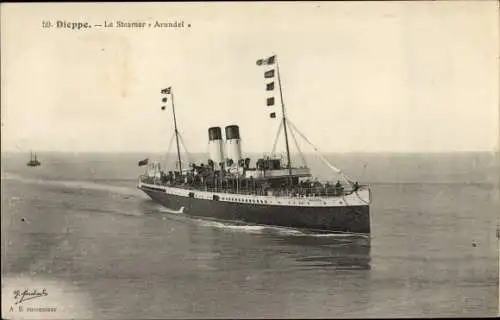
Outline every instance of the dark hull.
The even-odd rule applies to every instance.
[[[168,208],[174,210],[178,210],[182,207],[184,207],[183,213],[191,216],[233,221],[242,221],[247,223],[286,227],[324,231],[366,233],[370,233],[370,221],[369,206],[316,207],[282,206],[273,206],[262,204],[236,203],[201,199],[179,196],[144,188],[140,188],[155,201]]]

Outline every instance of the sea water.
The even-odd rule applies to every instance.
[[[371,209],[371,235],[311,234],[299,230],[238,224],[189,218],[153,202],[136,188],[137,178],[145,170],[136,164],[145,154],[93,154],[39,153],[42,167],[26,168],[26,153],[3,153],[2,159],[2,318],[34,317],[43,318],[233,318],[398,317],[493,316],[498,314],[498,260],[497,218],[500,211],[498,181],[499,174],[498,161],[492,154],[474,153],[434,154],[332,154],[327,157],[354,179],[371,185],[373,198]],[[306,160],[314,173],[324,180],[338,177],[311,154]],[[15,290],[46,290],[47,294],[16,305]],[[26,310],[30,308],[56,308],[52,311]]]

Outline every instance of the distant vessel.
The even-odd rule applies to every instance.
[[[256,224],[296,228],[322,232],[345,232],[370,233],[370,212],[371,192],[369,187],[350,180],[338,169],[332,165],[286,117],[277,57],[271,57],[257,60],[257,65],[277,65],[270,70],[264,72],[264,78],[269,81],[266,85],[266,91],[275,91],[274,77],[276,72],[278,87],[280,91],[282,118],[271,155],[266,155],[258,159],[253,167],[250,166],[251,159],[242,157],[239,126],[235,125],[225,127],[225,144],[222,135],[221,127],[212,127],[208,129],[209,160],[200,164],[191,163],[183,170],[179,145],[179,134],[176,121],[172,87],[161,90],[163,104],[171,100],[177,148],[177,167],[170,171],[164,171],[158,163],[149,164],[145,174],[140,176],[137,187],[156,201],[169,209],[191,216]],[[323,161],[338,174],[339,179],[332,183],[322,183],[313,178],[307,166],[293,167],[291,163],[288,139],[288,133],[292,135],[298,148],[294,131],[316,150]],[[272,155],[282,128],[286,145],[286,162],[280,157]],[[269,97],[266,106],[273,111],[275,97]],[[139,166],[148,165],[149,158],[139,161]],[[270,118],[276,118],[276,112],[270,112]],[[165,111],[166,106],[160,108]]]
[[[27,163],[27,166],[32,167],[36,167],[41,165],[41,163],[37,158],[36,152],[33,158],[33,152],[30,152],[30,159]]]

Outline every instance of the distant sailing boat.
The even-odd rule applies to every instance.
[[[33,152],[30,152],[30,159],[27,163],[27,166],[32,167],[40,166],[41,164],[41,162],[37,160],[37,156],[35,152],[34,157],[33,159]]]

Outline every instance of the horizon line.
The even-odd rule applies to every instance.
[[[468,153],[499,153],[499,150],[451,150],[435,151],[421,150],[409,151],[387,150],[383,150],[379,151],[338,151],[322,152],[328,154],[399,154],[439,154]],[[175,152],[155,151],[145,150],[121,151],[85,150],[30,150],[25,151],[21,150],[1,150],[1,153],[27,153],[31,152],[38,153],[88,153],[111,154],[121,153],[130,154],[144,153],[155,154],[178,154]],[[254,151],[250,151],[246,154],[269,154],[269,152]],[[315,154],[315,152],[311,151],[309,152],[291,152],[291,154]],[[189,152],[189,154],[208,154],[204,151],[199,151],[197,152]],[[180,154],[187,154],[184,152]],[[280,154],[279,152],[274,154]]]

